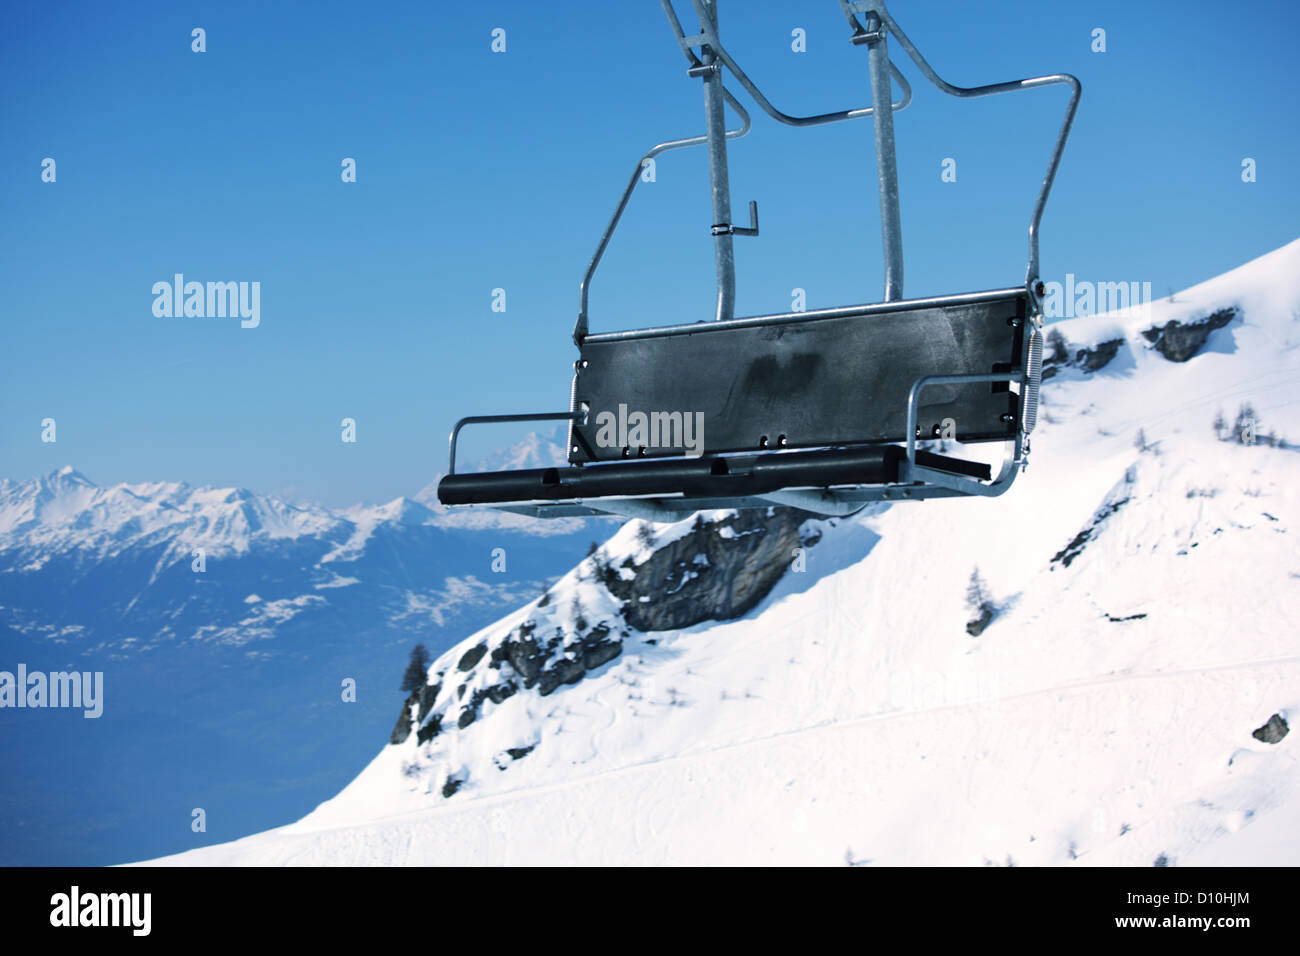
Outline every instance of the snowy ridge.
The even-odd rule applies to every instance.
[[[739,619],[651,633],[628,630],[600,569],[641,566],[692,522],[644,530],[633,521],[538,600],[467,638],[431,665],[429,689],[450,725],[384,748],[348,788],[294,825],[161,861],[171,863],[757,863],[1022,865],[1300,864],[1300,769],[1294,732],[1273,743],[1252,735],[1275,715],[1293,725],[1300,716],[1300,452],[1275,440],[1246,444],[1216,438],[1211,422],[1251,404],[1258,434],[1300,443],[1300,253],[1299,241],[1142,311],[1058,322],[1066,358],[1044,385],[1030,469],[1003,498],[874,506],[850,518],[811,522],[821,537],[806,550],[806,571],[787,573],[759,605]],[[527,626],[574,637],[607,626],[622,650],[569,684],[490,697],[489,654]],[[967,634],[966,586],[977,566],[996,613],[978,638]],[[1191,355],[1160,345],[1170,322],[1190,328],[1219,313]],[[503,655],[494,673],[509,675],[514,664]]]
[[[193,487],[184,482],[121,483],[101,488],[69,465],[42,477],[23,481],[0,479],[0,552],[21,550],[31,554],[37,567],[54,555],[80,551],[87,560],[112,559],[131,547],[167,542],[163,564],[187,559],[193,550],[201,548],[211,557],[246,553],[259,542],[310,537],[338,540],[323,562],[350,560],[362,552],[377,527],[395,525],[469,529],[499,528],[542,536],[574,533],[585,525],[581,519],[551,522],[491,511],[450,512],[436,502],[436,480],[410,498],[400,497],[382,505],[360,505],[340,510],[290,503],[277,497],[237,488]],[[479,470],[549,466],[563,459],[563,447],[532,432],[522,441],[480,463]]]

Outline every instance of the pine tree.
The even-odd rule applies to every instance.
[[[1135,447],[1141,452],[1146,452],[1149,447],[1145,434],[1144,429],[1139,428],[1135,438]]]
[[[417,691],[427,683],[427,674],[430,661],[428,652],[423,644],[417,644],[412,650],[410,660],[403,677],[400,690],[405,693]]]
[[[576,631],[580,634],[586,631],[589,623],[585,615],[585,609],[579,598],[575,595],[572,601],[570,612],[570,616]]]
[[[1226,439],[1224,434],[1227,424],[1222,409],[1218,409],[1213,423],[1213,427],[1216,437],[1220,440]]]
[[[647,548],[653,548],[656,542],[656,537],[653,524],[647,521],[642,521],[638,527],[637,532],[637,538],[640,544]]]
[[[991,598],[985,583],[976,567],[972,572],[971,578],[967,588],[966,601],[968,608],[973,612],[979,614],[991,605]]]
[[[1247,402],[1240,405],[1233,427],[1232,436],[1238,443],[1251,445],[1255,444],[1258,427],[1258,421],[1256,413],[1251,403]]]

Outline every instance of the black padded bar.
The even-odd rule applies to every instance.
[[[894,444],[868,447],[765,454],[751,456],[662,459],[646,459],[582,467],[535,469],[445,476],[438,484],[438,500],[445,505],[490,504],[535,501],[553,501],[620,496],[673,495],[691,498],[754,496],[788,488],[886,484],[896,482],[905,451]],[[917,463],[986,480],[991,473],[988,466],[918,451]]]
[[[1005,290],[959,301],[919,300],[883,310],[880,305],[855,313],[697,324],[584,339],[574,385],[575,409],[586,411],[585,422],[572,425],[569,458],[574,465],[639,455],[636,412],[659,427],[646,428],[644,457],[680,457],[686,450],[712,454],[867,443],[906,441],[907,392],[919,377],[939,375],[984,374],[1016,368],[1020,363],[1027,294],[1024,290]],[[936,437],[946,418],[955,421],[955,437],[961,442],[1013,440],[1018,426],[1016,397],[1005,383],[938,386],[924,391],[918,417],[921,438]],[[689,421],[693,439],[701,443],[688,450],[683,427]]]

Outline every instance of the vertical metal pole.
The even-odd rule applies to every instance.
[[[882,245],[885,274],[884,301],[900,301],[903,297],[903,280],[904,276],[901,223],[892,103],[892,83],[887,44],[887,29],[879,17],[872,13],[874,35],[868,42],[870,83],[871,87],[881,217]]]
[[[734,242],[732,231],[729,180],[727,160],[722,67],[717,61],[713,50],[707,43],[702,46],[701,61],[705,68],[703,72],[707,144],[710,171],[711,197],[717,290],[716,320],[727,320],[734,317],[735,293]],[[709,23],[701,23],[705,33],[718,37],[717,0],[702,0],[698,8]]]

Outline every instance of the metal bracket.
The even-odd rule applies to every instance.
[[[711,234],[715,236],[724,234],[742,236],[759,236],[759,227],[757,207],[757,201],[749,201],[750,227],[742,227],[729,224],[716,224],[711,227]]]

